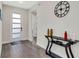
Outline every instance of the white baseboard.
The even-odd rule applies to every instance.
[[[42,46],[42,45],[37,43],[37,45],[44,49],[46,49],[46,48]]]
[[[5,41],[7,42],[2,42],[2,44],[5,44],[10,43],[15,41]],[[29,40],[27,39],[23,39],[19,41],[25,40]]]

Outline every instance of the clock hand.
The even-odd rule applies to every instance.
[[[56,11],[60,10],[61,11],[67,8],[60,8]]]
[[[60,10],[60,14],[62,14],[63,10],[64,12],[66,8],[61,8]]]

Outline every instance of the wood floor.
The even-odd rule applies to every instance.
[[[2,48],[2,56],[0,57],[5,58],[51,58],[49,56],[45,54],[45,50],[40,47],[37,46],[28,41],[21,41],[23,42],[18,42],[14,44],[4,44]]]

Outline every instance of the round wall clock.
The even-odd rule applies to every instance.
[[[65,16],[65,14],[66,16],[69,11],[70,7],[70,6],[68,2],[66,1],[60,1],[55,7],[54,12],[56,16],[60,18]]]

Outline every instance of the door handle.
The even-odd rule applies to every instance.
[[[21,30],[22,32],[22,28],[21,26]]]

